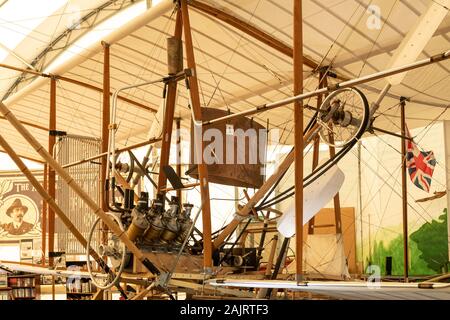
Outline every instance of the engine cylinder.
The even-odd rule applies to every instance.
[[[144,236],[144,239],[149,242],[154,241],[159,239],[161,234],[164,229],[164,227],[161,220],[161,216],[157,216],[153,221],[151,225],[148,229]]]

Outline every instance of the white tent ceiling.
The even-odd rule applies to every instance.
[[[393,52],[433,0],[303,0],[304,55],[323,65],[331,64],[335,73],[350,78],[386,69]],[[293,91],[293,66],[291,58],[210,15],[191,8],[190,13],[202,104],[236,112],[291,96]],[[113,91],[123,86],[159,78],[166,74],[166,38],[174,33],[175,17],[169,9],[166,13],[125,36],[111,46],[111,85]],[[384,100],[375,126],[398,132],[399,117],[397,105],[399,96],[411,97],[424,103],[407,103],[407,119],[409,127],[425,126],[438,117],[450,102],[450,61],[441,63],[409,72],[403,83],[390,91],[396,96]],[[59,80],[57,90],[57,129],[73,134],[100,137],[102,93]],[[202,0],[201,1],[235,16],[290,46],[292,42],[292,0],[226,0],[218,2]],[[6,102],[14,113],[20,120],[47,128],[49,109],[49,80],[43,86],[16,99],[14,92]],[[67,8],[67,2],[40,24],[13,49],[14,53],[30,63],[55,36],[64,32],[66,26],[57,19]],[[154,117],[150,110],[120,101],[118,116],[119,129],[116,136],[120,146],[143,141]],[[84,81],[98,87],[102,87],[103,54],[99,51],[61,75]],[[291,130],[293,115],[292,106],[288,106],[260,114],[254,118],[265,124],[268,119],[271,126],[285,130],[283,137],[288,144],[293,142]],[[447,16],[419,58],[425,58],[450,49],[450,16]],[[161,102],[162,85],[154,85],[126,91],[127,97],[155,110]],[[36,154],[5,120],[0,120],[0,132],[21,155],[37,158]],[[190,120],[185,87],[181,84],[175,116],[182,118],[182,125],[188,128]],[[0,92],[6,93],[21,73],[1,68]],[[371,103],[386,82],[382,79],[360,87]],[[381,14],[381,29],[369,29],[367,23],[371,16],[367,9],[369,5],[377,5]],[[317,74],[312,75],[311,68],[304,66],[304,91],[310,91],[317,87]],[[70,5],[82,8],[83,16],[92,8],[96,8],[107,1],[70,1]],[[121,11],[118,3],[100,12],[96,24]],[[36,68],[42,71],[65,49],[53,50]],[[48,132],[31,126],[26,126],[42,144],[47,145]],[[2,63],[26,67],[10,53]],[[69,43],[91,29],[86,27],[77,31]],[[34,77],[22,82],[18,88],[24,91]],[[450,115],[446,112],[438,119],[450,119]],[[122,12],[131,4],[124,0]],[[0,7],[0,21],[9,20],[2,15]],[[9,4],[21,0],[8,0]],[[308,104],[316,104],[313,98]]]

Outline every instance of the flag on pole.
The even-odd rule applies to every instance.
[[[436,162],[433,151],[420,151],[417,146],[412,139],[408,128],[404,128],[406,129],[406,136],[411,139],[405,141],[406,147],[406,167],[408,171],[411,181],[419,188],[427,192],[429,192],[431,184],[431,181]]]

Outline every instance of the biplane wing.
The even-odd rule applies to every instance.
[[[4,262],[0,261],[0,269],[11,272],[15,271],[31,273],[36,274],[57,276],[67,278],[83,278],[90,279],[91,277],[88,271],[84,271],[73,269],[53,269],[45,267],[34,265],[27,265],[16,263]],[[136,275],[130,275],[122,274],[120,278],[122,281],[130,283],[139,283],[146,286],[149,282],[149,278]],[[107,274],[99,273],[94,275],[99,278],[107,276]]]
[[[306,292],[323,295],[338,299],[359,300],[450,300],[450,283],[413,283],[391,282],[374,282],[352,281],[306,281],[299,284],[295,281],[277,280],[255,280],[233,279],[215,279],[207,281],[211,285],[217,287],[252,288],[283,289]]]

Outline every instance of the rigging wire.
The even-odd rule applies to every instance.
[[[226,71],[230,65],[231,62],[236,52],[239,47],[240,43],[244,37],[243,38],[243,34],[240,34],[240,35],[235,48],[232,50],[231,55],[228,61],[225,66],[225,68],[223,71],[223,72],[227,72]],[[260,5],[261,0],[258,0],[258,1],[255,6],[251,15],[247,22],[249,23],[253,18],[259,5]],[[218,88],[223,78],[224,78],[222,73],[219,79],[219,80],[216,85],[216,88]],[[215,89],[211,98],[212,99],[216,90]]]
[[[86,119],[80,111],[79,113],[79,109],[81,105],[81,99],[78,103],[77,107],[73,108],[72,109],[71,117],[72,119],[70,126],[69,124],[69,129],[71,129],[77,121],[75,121],[75,115],[76,115],[80,118],[85,121],[85,127],[89,130],[92,137],[96,137],[97,136],[95,133],[94,128],[90,127],[89,123]],[[66,90],[62,84],[62,80],[56,79],[56,83],[61,90],[59,90],[60,94],[60,97],[65,101],[67,106],[69,106],[72,104],[67,101],[68,94]],[[84,97],[86,94],[86,90],[88,89],[85,89],[85,94],[81,96]]]
[[[373,41],[371,49],[369,51],[363,61],[363,65],[361,67],[357,77],[359,78],[361,75],[363,71],[363,70],[367,64],[367,62],[370,56],[373,51],[376,44],[383,31],[383,30],[387,24],[387,22],[392,13],[394,8],[398,2],[398,0],[396,0],[392,6],[387,16],[387,18],[383,20],[383,23],[374,41]],[[379,44],[378,47],[380,47]]]
[[[146,66],[150,64],[153,59],[153,55],[157,52],[159,52],[157,57],[153,60],[155,60],[153,67],[154,68],[150,68],[150,72],[153,74],[155,73],[156,65],[159,58],[161,56],[162,50],[159,46],[159,43],[163,41],[163,35],[168,33],[169,28],[173,23],[173,17],[176,12],[174,8],[171,13],[162,29],[156,42],[152,46],[150,54],[147,57],[139,72],[134,79],[133,84],[137,84],[146,70]],[[138,88],[131,88],[126,94],[131,96],[135,96],[136,92],[137,92]],[[133,129],[131,127],[125,140],[125,146],[127,145],[132,133]],[[121,116],[127,115],[127,109],[124,109]],[[139,117],[135,112],[134,117],[134,122]],[[146,90],[143,90],[144,94],[143,99],[145,99],[145,94]]]

